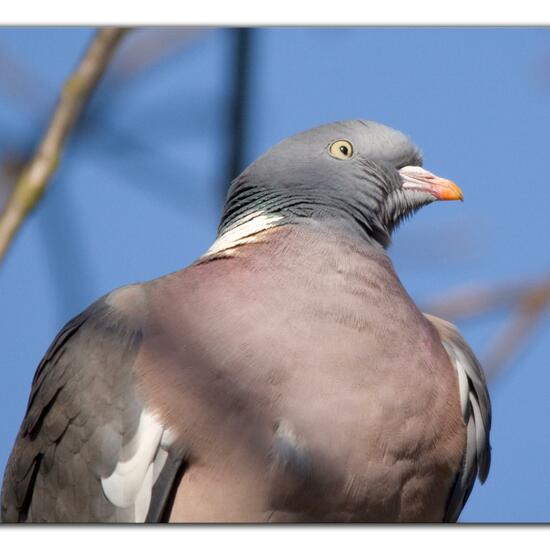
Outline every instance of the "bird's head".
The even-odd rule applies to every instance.
[[[316,219],[350,227],[386,247],[391,242],[391,234],[401,221],[423,206],[437,200],[462,200],[463,196],[458,186],[451,181],[437,176],[422,168],[422,158],[419,151],[403,133],[374,122],[361,120],[349,120],[325,125],[292,136],[272,148],[253,163],[233,182],[229,192],[221,227],[226,227],[239,218],[259,209],[266,214],[274,214],[289,222],[298,222],[304,219]]]

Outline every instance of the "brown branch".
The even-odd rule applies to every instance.
[[[101,28],[95,35],[79,65],[64,85],[59,100],[48,127],[36,152],[28,165],[23,171],[0,216],[0,262],[4,256],[17,231],[26,217],[39,201],[58,165],[64,144],[87,102],[104,72],[126,29],[114,28]]]
[[[426,310],[433,315],[443,318],[456,321],[462,319],[478,317],[497,310],[516,307],[526,293],[531,291],[533,284],[521,282],[519,283],[503,284],[497,287],[478,285],[447,292],[446,296],[433,299],[425,306]]]
[[[43,103],[44,96],[41,92],[46,85],[34,72],[30,70],[16,58],[12,56],[4,44],[0,43],[0,73],[2,77],[0,84],[0,91],[8,96],[13,100],[26,109],[30,108],[35,108]]]
[[[517,310],[508,324],[494,340],[488,352],[484,361],[485,368],[488,378],[493,378],[526,344],[533,333],[542,320],[543,316],[550,307],[550,281],[545,280],[525,292],[518,305]]]
[[[506,366],[510,363],[515,356],[526,346],[542,319],[544,311],[540,310],[529,314],[521,313],[515,316],[493,340],[489,350],[482,361],[487,378],[492,380]]]
[[[428,309],[430,313],[452,320],[476,317],[502,309],[511,309],[509,320],[505,326],[491,341],[482,363],[488,379],[493,379],[527,343],[530,337],[540,323],[544,314],[550,309],[550,277],[546,276],[537,282],[526,283],[506,284],[499,287],[479,287],[458,291],[444,299],[435,300]]]
[[[157,66],[164,60],[179,52],[202,34],[210,30],[209,28],[188,27],[164,28],[151,28],[141,29],[131,35],[121,48],[120,55],[113,63],[111,69],[112,78],[109,84],[118,86]]]

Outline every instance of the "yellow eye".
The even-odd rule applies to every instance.
[[[330,145],[329,150],[330,155],[338,159],[345,160],[351,158],[353,154],[353,146],[349,141],[345,140],[337,140]]]

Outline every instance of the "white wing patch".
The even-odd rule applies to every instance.
[[[460,399],[461,407],[461,412],[466,422],[467,419],[468,411],[469,389],[469,385],[468,378],[464,369],[461,365],[460,361],[452,360],[454,366],[457,373],[459,384]],[[453,359],[454,355],[454,349],[447,342],[442,342],[449,356]]]
[[[467,421],[470,415],[469,408],[469,403],[471,395],[467,373],[465,366],[467,361],[460,349],[451,341],[442,338],[442,343],[454,366],[456,371],[459,383],[461,410],[465,421]]]
[[[157,419],[155,415],[144,409],[141,414],[137,431],[129,443],[122,448],[120,459],[114,471],[109,477],[101,479],[102,488],[107,499],[114,505],[120,508],[129,509],[134,508],[134,521],[139,522],[145,521],[149,508],[153,486],[158,478],[168,456],[167,450],[173,439],[170,433]]]

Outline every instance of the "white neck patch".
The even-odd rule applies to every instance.
[[[258,234],[279,224],[283,217],[282,215],[265,213],[264,211],[257,211],[247,216],[238,222],[238,224],[224,231],[214,242],[202,257],[205,258],[214,255],[223,251],[227,252],[239,246],[257,241]]]

